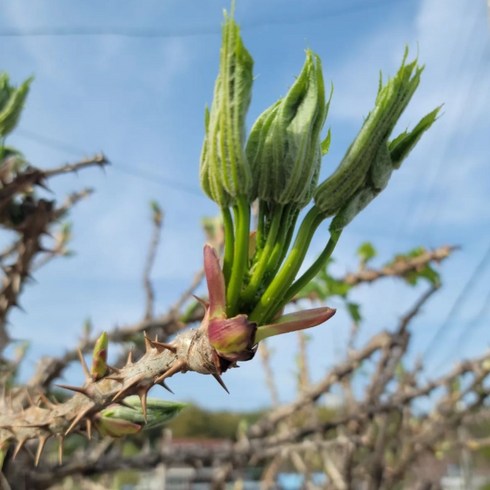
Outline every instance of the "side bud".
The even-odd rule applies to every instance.
[[[108,370],[107,362],[108,344],[108,338],[106,332],[103,332],[96,341],[93,352],[92,363],[90,373],[93,379],[97,380],[103,377],[107,374]]]
[[[418,66],[416,60],[406,64],[407,50],[400,68],[395,76],[384,84],[380,83],[374,109],[370,112],[357,136],[351,145],[339,166],[333,174],[317,187],[314,195],[315,203],[325,217],[331,216],[343,211],[344,216],[339,222],[346,223],[378,193],[382,190],[388,181],[392,170],[399,167],[402,160],[413,147],[423,133],[435,120],[438,109],[427,115],[410,133],[404,132],[390,143],[388,140],[392,131],[409,102],[419,83],[423,67]],[[353,201],[359,203],[354,205]]]
[[[335,216],[330,225],[330,231],[334,232],[341,230],[355,218],[387,185],[393,170],[398,169],[402,162],[413,148],[423,134],[433,123],[436,119],[440,108],[436,108],[435,110],[425,116],[415,127],[412,131],[405,131],[390,142],[383,143],[380,147],[376,156],[370,168],[366,181],[342,207]]]
[[[136,433],[143,429],[151,429],[159,427],[163,425],[179,414],[186,404],[177,402],[172,402],[149,398],[146,403],[146,420],[139,396],[129,396],[124,399],[123,405],[117,404],[111,406],[101,411],[96,417],[96,429],[103,435],[109,435],[113,437],[120,437]]]
[[[222,207],[226,207],[234,203],[237,197],[242,196],[249,197],[252,182],[250,169],[244,152],[245,134],[245,118],[250,103],[253,78],[253,60],[243,44],[238,27],[233,18],[225,17],[220,58],[220,69],[215,85],[214,95],[211,110],[206,112],[205,123],[205,137],[201,155],[200,178],[202,188],[207,195]]]
[[[264,111],[259,117],[252,128],[247,144],[246,151],[254,178],[254,187],[253,196],[265,201],[283,204],[295,203],[300,209],[310,201],[317,182],[322,153],[320,136],[328,111],[328,104],[325,100],[325,92],[321,62],[318,56],[307,50],[305,63],[300,74],[286,96]]]
[[[249,322],[246,315],[241,314],[234,317],[221,319],[217,318],[210,321],[208,325],[208,333],[209,341],[220,357],[232,362],[250,360],[255,354],[254,346],[257,327],[255,323]]]

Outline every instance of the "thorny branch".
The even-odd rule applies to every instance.
[[[89,445],[84,458],[71,458],[60,466],[29,470],[28,479],[34,488],[46,488],[68,475],[94,475],[128,467],[145,469],[158,464],[209,464],[219,469],[220,480],[251,463],[262,464],[273,461],[283,464],[289,460],[306,471],[309,460],[321,454],[322,468],[329,475],[335,488],[347,488],[357,477],[370,482],[371,488],[388,488],[407,476],[421,455],[434,450],[446,433],[468,418],[468,414],[482,407],[488,395],[481,389],[489,373],[490,355],[463,363],[446,375],[425,383],[421,383],[420,366],[400,376],[397,371],[410,343],[409,325],[438,287],[434,285],[422,295],[410,311],[401,318],[394,332],[380,332],[361,348],[349,352],[347,359],[335,366],[318,383],[304,388],[295,402],[275,408],[255,424],[235,443],[220,449],[203,451],[200,447],[180,449],[170,444],[132,458],[123,457],[116,446],[102,447],[97,458],[89,457],[93,448]],[[187,326],[203,319],[203,308],[193,306],[186,312],[181,311],[202,280],[202,273],[197,274],[192,284],[166,314],[157,316],[153,312],[152,295],[148,294],[149,276],[156,252],[161,220],[155,226],[144,274],[148,298],[145,318],[139,322],[109,332],[111,343],[134,343],[142,331],[158,333],[160,341],[145,339],[145,351],[136,362],[131,359],[103,379],[93,380],[85,366],[86,382],[82,387],[67,387],[77,392],[64,403],[54,404],[46,398],[53,380],[60,375],[69,363],[79,358],[78,351],[85,352],[93,348],[96,339],[82,339],[77,349],[66,352],[63,357],[43,359],[27,386],[29,390],[12,390],[10,402],[4,401],[0,422],[2,437],[16,440],[15,454],[33,438],[38,442],[35,458],[38,462],[48,439],[55,438],[62,444],[64,437],[75,430],[89,434],[101,409],[134,393],[139,395],[144,406],[148,391],[155,384],[163,384],[174,373],[191,370],[220,376],[207,345],[207,337],[199,330],[186,330]],[[75,203],[91,191],[83,191],[72,195],[59,208],[42,199],[28,199],[23,202],[24,222],[13,226],[20,237],[2,253],[2,260],[13,259],[15,265],[5,271],[0,312],[5,316],[11,307],[15,306],[23,284],[34,267],[36,257],[41,256],[38,266],[63,252],[60,243],[47,251],[41,244],[41,238]],[[373,281],[390,276],[402,277],[449,256],[455,248],[446,246],[411,257],[403,257],[380,269],[364,269],[337,280],[350,285]],[[96,164],[105,165],[105,157],[96,157],[45,172],[30,168],[19,175],[19,181],[6,179],[2,188],[3,210],[7,210],[8,197],[42,184],[47,178]],[[333,417],[324,422],[316,416],[316,409],[324,394],[332,391],[337,385],[351,390],[348,404]],[[451,387],[457,379],[469,375],[474,375],[474,380],[457,394],[449,390],[427,415],[414,418],[413,402],[430,395],[442,386]],[[364,384],[365,396],[359,397],[350,387],[360,367],[370,363],[372,367],[370,378]],[[453,443],[475,448],[486,443],[486,439],[462,441],[454,437]],[[369,467],[360,463],[359,452],[370,450]],[[395,449],[392,435],[403,434],[404,447]],[[479,393],[475,400],[462,410],[466,395]],[[307,421],[299,422],[297,413],[315,414]],[[5,189],[10,185],[17,186],[15,192]],[[165,342],[176,335],[171,343]]]
[[[51,177],[94,165],[103,166],[109,163],[102,154],[97,156],[50,170],[42,170],[31,167],[18,171],[8,161],[4,162],[1,171],[0,200],[0,222],[3,226],[16,232],[19,236],[13,243],[1,256],[5,260],[9,258],[13,261],[9,265],[2,263],[3,275],[0,293],[0,354],[9,342],[9,338],[6,328],[7,314],[11,308],[19,305],[19,296],[33,269],[33,263],[37,255],[44,252],[42,241],[43,236],[49,234],[50,228],[67,210],[83,196],[73,195],[64,205],[57,209],[53,202],[35,196],[32,189],[46,187],[46,181]]]
[[[134,324],[123,327],[117,327],[108,332],[109,340],[113,343],[122,343],[134,341],[136,335],[145,331],[151,336],[156,334],[164,341],[190,324],[202,320],[203,310],[197,302],[194,307],[189,308],[189,313],[184,316],[181,310],[190,299],[201,282],[203,277],[202,269],[195,276],[188,289],[183,292],[180,297],[169,310],[169,313],[142,320]],[[29,386],[46,386],[54,379],[59,377],[68,364],[78,359],[77,353],[79,349],[83,352],[88,352],[95,346],[96,336],[91,339],[83,339],[76,348],[65,353],[64,357],[56,358],[46,358],[42,359],[32,380],[29,382]],[[423,254],[425,262],[421,261],[421,256],[411,259],[405,261],[404,275],[434,261],[444,260],[455,247],[443,246]],[[369,277],[371,281],[391,275],[382,273],[373,269]],[[349,274],[337,280],[346,281],[353,274]],[[358,283],[365,281],[362,275],[358,279]],[[372,279],[373,275],[376,275],[376,279]]]

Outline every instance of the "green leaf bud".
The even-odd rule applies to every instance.
[[[396,75],[383,86],[381,78],[374,109],[370,112],[357,136],[351,145],[339,166],[333,174],[317,187],[314,195],[315,203],[325,217],[333,215],[342,209],[342,219],[337,219],[338,223],[351,221],[354,212],[360,205],[365,206],[369,200],[368,196],[384,188],[393,170],[401,161],[435,119],[437,110],[425,117],[411,133],[405,133],[393,141],[393,147],[388,146],[388,139],[399,118],[409,102],[419,83],[423,67],[419,67],[416,60],[406,64],[407,52],[406,50],[402,64]]]
[[[210,110],[206,109],[205,118],[205,137],[201,155],[200,177],[201,185],[205,193],[222,207],[232,205],[240,195],[249,198],[252,182],[250,168],[244,151],[245,137],[245,118],[250,103],[253,78],[253,60],[243,44],[238,26],[234,20],[225,14],[220,59],[220,69],[215,85],[213,102]]]
[[[140,399],[136,394],[125,398],[123,405],[119,404],[115,404],[101,411],[99,419],[104,421],[111,420],[126,421],[127,423],[142,426],[146,429],[151,429],[159,427],[163,425],[179,414],[186,405],[185,403],[165,401],[156,399],[148,398],[146,409],[146,422]],[[133,430],[130,426],[129,430]]]
[[[414,147],[426,130],[430,128],[437,118],[441,108],[441,105],[422,118],[412,131],[404,131],[388,144],[393,167],[393,168],[398,169],[403,161]]]
[[[318,56],[308,50],[306,54],[306,60],[300,74],[285,97],[281,99],[261,114],[252,128],[246,149],[254,180],[254,191],[253,196],[265,201],[283,204],[296,204],[299,208],[303,207],[310,201],[317,182],[322,153],[328,151],[329,137],[322,143],[320,136],[328,110],[328,104],[325,100],[325,92],[321,62]]]
[[[25,100],[28,94],[32,78],[30,78],[25,81],[17,88],[10,85],[8,76],[5,73],[0,76],[0,137],[2,138],[9,134],[14,129],[17,124],[24,105]]]
[[[97,430],[102,436],[119,437],[136,434],[141,430],[143,426],[121,418],[112,417],[101,415],[103,416],[97,416],[95,420],[95,426]]]
[[[373,161],[368,173],[366,183],[359,189],[354,194],[340,209],[333,220],[330,226],[330,231],[337,231],[343,228],[361,211],[386,187],[393,170],[398,169],[404,159],[415,145],[422,135],[432,124],[436,119],[440,107],[436,109],[425,116],[416,126],[411,132],[406,131],[402,133],[391,142],[382,143],[376,156]]]
[[[94,380],[100,379],[106,375],[108,371],[107,361],[108,345],[108,337],[105,331],[99,337],[96,342],[93,351],[92,363],[90,373]]]

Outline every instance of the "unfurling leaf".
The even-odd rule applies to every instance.
[[[94,380],[100,379],[106,375],[108,371],[107,360],[108,338],[106,332],[103,332],[96,341],[93,352],[93,356],[91,368],[90,373]]]

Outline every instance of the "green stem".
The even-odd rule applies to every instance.
[[[258,260],[255,264],[249,283],[241,296],[241,300],[245,303],[250,302],[254,297],[257,291],[260,286],[270,258],[277,241],[277,237],[280,230],[284,207],[280,205],[274,209],[270,226],[267,235],[265,245],[262,250],[258,251],[259,256]]]
[[[247,200],[243,197],[239,197],[234,207],[235,219],[235,236],[233,261],[230,278],[227,287],[227,316],[230,317],[236,315],[236,311],[241,290],[244,276],[248,263],[250,223],[250,208]]]
[[[276,244],[271,254],[267,266],[266,275],[269,279],[275,276],[286,255],[288,249],[291,242],[298,213],[297,208],[295,207],[288,206],[283,213],[280,231],[276,241]]]
[[[319,256],[303,275],[296,280],[287,291],[284,297],[282,307],[286,304],[314,278],[318,274],[332,254],[340,237],[342,230],[332,231],[329,240],[327,244]]]
[[[224,229],[224,249],[223,268],[223,272],[225,280],[225,284],[228,284],[230,277],[233,260],[234,233],[232,216],[229,208],[223,207],[221,210],[223,219]]]
[[[256,322],[259,326],[271,319],[278,310],[278,305],[282,304],[283,296],[293,281],[303,261],[314,233],[317,228],[323,219],[317,207],[313,206],[303,220],[292,248],[278,273],[274,278],[265,291],[249,317],[250,320]]]
[[[266,209],[266,205],[263,201],[259,201],[258,208],[257,224],[256,237],[256,250],[259,251],[263,248],[264,244],[265,236],[265,223]]]

